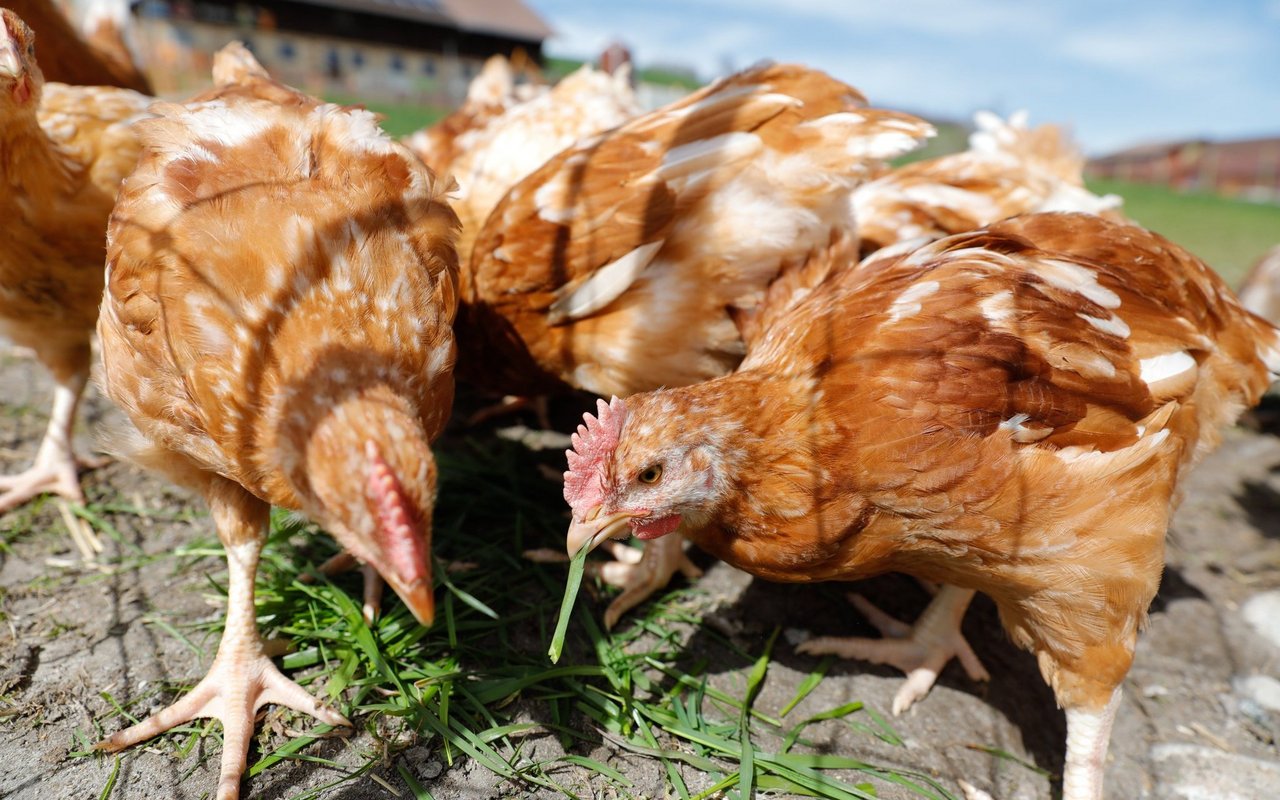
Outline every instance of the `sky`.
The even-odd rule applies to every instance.
[[[615,38],[628,44],[638,65],[684,65],[706,80],[764,59],[809,64],[859,88],[874,105],[917,113],[937,119],[969,120],[975,110],[988,109],[1004,114],[1025,108],[1032,123],[1053,122],[1067,125],[1087,152],[1094,156],[1139,143],[1197,137],[1230,139],[1280,134],[1280,0],[992,0],[982,3],[959,0],[596,0],[527,0],[556,32],[544,48],[549,55],[592,59]]]

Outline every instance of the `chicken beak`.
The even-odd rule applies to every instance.
[[[409,584],[398,578],[384,577],[421,625],[428,627],[433,623],[435,610],[434,606],[433,583],[429,570]]]
[[[9,37],[4,37],[0,44],[0,78],[21,79],[25,77],[25,68],[13,40]]]
[[[629,521],[637,515],[627,512],[617,512],[606,517],[600,517],[602,507],[598,506],[591,510],[580,520],[575,517],[567,532],[566,549],[571,558],[585,546],[589,552],[595,549],[606,540],[614,538],[623,538],[630,533]]]

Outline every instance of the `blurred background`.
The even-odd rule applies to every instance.
[[[952,0],[789,0],[658,0],[654,2],[543,0],[144,0],[130,6],[129,36],[159,94],[180,95],[207,84],[212,54],[229,39],[242,39],[277,78],[338,102],[359,102],[385,114],[388,132],[402,135],[430,123],[458,104],[488,56],[501,53],[552,81],[587,61],[630,59],[640,100],[649,108],[663,105],[717,77],[762,59],[805,62],[861,88],[874,105],[918,113],[938,125],[939,136],[918,158],[964,149],[974,111],[1029,112],[1031,125],[1053,122],[1069,129],[1088,157],[1092,190],[1124,196],[1126,213],[1205,257],[1235,285],[1255,259],[1280,240],[1280,0],[1173,0],[1120,3],[1098,0],[956,2]],[[103,0],[66,0],[84,6]]]

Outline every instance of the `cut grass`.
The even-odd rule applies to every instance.
[[[1098,194],[1115,193],[1125,200],[1123,211],[1137,222],[1186,248],[1215,268],[1232,287],[1237,287],[1253,263],[1271,247],[1280,242],[1280,205],[1245,201],[1204,193],[1179,192],[1167,187],[1114,181],[1093,180],[1088,183],[1090,189]]]
[[[876,797],[869,778],[902,786],[921,797],[949,800],[953,795],[927,776],[882,768],[855,758],[805,753],[804,728],[824,720],[871,713],[854,702],[791,724],[753,704],[769,677],[774,637],[757,654],[745,655],[705,627],[701,630],[718,650],[715,683],[703,664],[685,664],[684,644],[700,620],[696,591],[675,591],[646,606],[611,633],[598,626],[599,603],[568,618],[564,663],[554,667],[545,655],[563,592],[565,568],[525,562],[518,553],[562,541],[567,521],[558,485],[539,476],[536,462],[559,460],[559,453],[543,458],[510,441],[464,438],[439,449],[441,484],[436,515],[437,595],[440,611],[432,628],[424,628],[389,594],[383,615],[370,627],[361,616],[358,573],[330,582],[313,569],[336,549],[332,541],[295,515],[275,512],[257,580],[258,620],[264,636],[289,639],[293,647],[281,660],[297,681],[333,704],[373,738],[374,747],[349,751],[340,763],[332,748],[309,747],[331,731],[290,711],[270,712],[248,773],[256,776],[288,761],[306,761],[334,772],[328,788],[367,777],[383,782],[399,778],[412,797],[430,796],[407,763],[387,760],[416,743],[431,746],[450,765],[469,758],[518,792],[539,788],[571,798],[599,796],[606,788],[621,797],[639,796],[625,769],[601,756],[600,745],[658,761],[675,796],[747,798],[768,790],[843,800]],[[113,710],[95,720],[95,730],[77,731],[76,749],[85,756],[88,744],[154,705],[157,692],[167,699],[190,686],[180,684],[124,699],[103,695]],[[174,626],[153,614],[149,621],[207,659],[223,624],[221,618],[198,626]],[[174,730],[154,743],[189,761],[194,752],[219,752],[195,744],[221,727],[201,720]],[[221,550],[211,533],[164,557],[184,569],[214,567]],[[524,741],[534,736],[556,736],[566,752],[534,759]],[[823,680],[826,661],[796,691],[793,706]],[[102,529],[125,510],[99,511],[87,517]],[[886,741],[899,741],[881,720],[864,728]],[[208,581],[221,602],[224,578]],[[131,567],[163,568],[138,558]],[[283,736],[292,724],[306,733]]]

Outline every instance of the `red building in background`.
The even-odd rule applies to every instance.
[[[1280,201],[1280,136],[1223,142],[1196,140],[1153,144],[1131,148],[1088,162],[1088,174],[1093,177],[1166,185],[1182,190],[1199,190],[1266,201]]]

